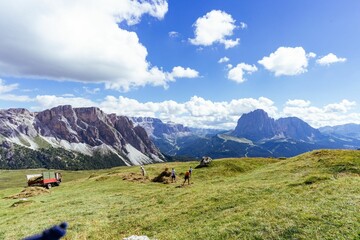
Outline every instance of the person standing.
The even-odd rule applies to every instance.
[[[146,173],[146,172],[143,166],[140,167],[142,176],[145,177]]]
[[[171,175],[172,182],[174,182],[175,181],[176,183],[176,172],[174,168],[172,168]]]
[[[188,170],[185,174],[184,179],[183,186],[187,180],[188,181],[188,185],[190,185],[190,173]]]
[[[190,178],[192,176],[192,172],[193,170],[191,166],[190,166],[189,170]]]

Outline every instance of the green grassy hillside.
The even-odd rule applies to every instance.
[[[180,187],[182,180],[180,175],[177,183],[168,184],[154,183],[135,178],[130,173],[140,174],[140,167],[122,167],[105,170],[91,171],[63,171],[64,182],[58,187],[52,188],[49,192],[25,200],[5,198],[19,193],[25,185],[25,174],[40,172],[35,170],[0,171],[0,239],[17,239],[37,233],[50,226],[66,220],[69,224],[68,233],[64,239],[119,239],[133,235],[146,235],[153,239],[295,239],[360,239],[360,151],[322,150],[308,153],[292,158],[282,160],[257,158],[221,159],[213,161],[211,167],[194,170],[190,186]],[[195,167],[197,162],[169,163],[145,166],[150,178],[157,176],[166,167],[170,168],[175,167],[178,173],[184,173],[190,166]]]

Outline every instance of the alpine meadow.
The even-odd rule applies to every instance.
[[[176,182],[167,184],[151,182],[165,167],[170,168],[174,167],[178,172],[184,172],[190,166],[196,166],[197,162],[179,162],[155,164],[146,166],[148,177],[142,178],[138,167],[123,167],[93,171],[63,171],[64,183],[38,195],[24,199],[19,194],[23,188],[24,174],[40,170],[2,170],[0,181],[8,183],[1,186],[0,195],[1,218],[0,225],[2,239],[19,239],[42,231],[44,227],[67,221],[69,226],[65,239],[120,239],[134,235],[145,235],[152,239],[360,239],[360,152],[348,150],[318,150],[287,159],[249,158],[219,159],[213,160],[209,167],[194,169],[189,185],[182,186],[183,179],[180,175]]]
[[[360,55],[359,0],[296,0],[104,0],[100,1],[78,0],[0,0],[0,240],[239,240],[360,240]]]

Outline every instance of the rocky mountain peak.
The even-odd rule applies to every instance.
[[[312,128],[309,124],[298,118],[294,117],[282,118],[275,120],[269,117],[267,113],[263,110],[259,109],[243,115],[241,116],[235,129],[232,133],[232,135],[238,137],[243,137],[255,141],[274,138],[287,138],[306,141],[311,141],[317,138],[321,137],[321,133],[316,129]]]
[[[294,139],[302,140],[307,141],[320,137],[321,135],[320,131],[314,128],[313,128],[307,123],[300,119],[296,117],[290,117],[286,118],[281,118],[276,121],[278,126],[278,131],[284,133],[286,137]]]
[[[24,108],[11,108],[5,111],[8,112],[6,113],[13,114],[28,115],[33,115],[31,112]]]
[[[276,125],[274,119],[269,117],[267,113],[263,109],[259,109],[242,115],[238,121],[237,125],[235,129],[231,135],[239,137],[244,137],[256,141],[260,140],[264,138],[269,138],[273,137],[276,133]]]
[[[190,134],[191,130],[187,127],[183,126],[182,124],[170,123],[165,123],[160,120],[160,119],[148,117],[134,117],[130,119],[136,126],[138,125],[143,127],[146,131],[148,135],[154,138],[161,138],[165,135],[174,137],[178,135]]]
[[[135,128],[132,122],[126,116],[117,116],[114,114],[107,114],[98,108],[94,107],[80,108],[74,108],[69,105],[63,105],[39,112],[34,114],[25,109],[12,109],[0,111],[0,140],[2,139],[35,149],[39,148],[38,142],[48,142],[47,144],[56,147],[64,148],[71,151],[77,151],[87,155],[92,155],[96,149],[102,149],[106,152],[110,151],[113,154],[117,154],[127,165],[140,164],[162,161],[163,157],[162,155],[149,138],[144,129],[139,126]]]

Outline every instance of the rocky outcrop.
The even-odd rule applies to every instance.
[[[9,137],[13,137],[21,133],[31,137],[35,137],[37,135],[37,131],[35,129],[33,125],[34,119],[34,114],[25,109],[21,108],[19,109],[12,109],[4,110],[0,111],[0,136]]]
[[[212,158],[211,158],[207,156],[203,156],[199,163],[199,165],[195,167],[196,169],[206,167],[208,167],[212,161]]]

